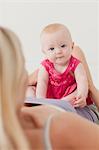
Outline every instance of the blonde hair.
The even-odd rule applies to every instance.
[[[52,23],[54,24],[50,24],[45,27],[42,31],[41,33],[41,37],[44,33],[52,34],[50,33],[54,33],[60,30],[64,30],[68,36],[70,40],[72,40],[71,35],[69,30],[65,25],[57,23]]]
[[[17,150],[29,149],[28,143],[26,138],[24,134],[18,119],[16,112],[16,107],[17,89],[19,88],[19,84],[22,78],[22,74],[24,63],[24,58],[21,51],[21,47],[20,43],[18,39],[14,33],[8,29],[0,27],[0,150],[12,150],[19,149]]]

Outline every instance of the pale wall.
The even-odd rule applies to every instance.
[[[73,39],[77,45],[79,45],[83,50],[86,56],[91,72],[95,84],[99,89],[99,60],[98,62],[99,56],[99,42],[98,44],[99,36],[99,21],[98,16],[99,18],[98,6],[99,4],[97,0],[81,1],[83,0],[69,0],[65,1],[59,0],[50,2],[47,0],[45,2],[41,0],[37,2],[28,0],[18,1],[13,0],[13,1],[8,0],[6,1],[3,0],[3,2],[0,2],[0,24],[8,27],[12,29],[17,33],[20,38],[23,47],[23,51],[25,55],[26,61],[26,66],[30,74],[34,69],[38,67],[41,59],[43,55],[42,55],[40,47],[40,33],[43,27],[50,23],[58,22],[67,25],[71,32]]]

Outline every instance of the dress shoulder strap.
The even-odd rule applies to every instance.
[[[53,63],[47,59],[46,59],[41,62],[41,66],[42,64],[43,66],[46,70],[48,73],[50,69],[51,70],[53,67]]]
[[[79,64],[80,62],[81,64],[80,60],[72,56],[71,57],[69,67],[69,69],[73,72],[74,72],[76,68]]]
[[[44,131],[44,142],[45,150],[52,150],[52,147],[50,139],[50,128],[51,120],[53,116],[52,114],[51,116],[49,116],[45,124]]]

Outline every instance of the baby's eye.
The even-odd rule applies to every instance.
[[[54,47],[50,48],[49,50],[53,51],[54,49]]]
[[[63,48],[67,46],[64,44],[60,46]]]

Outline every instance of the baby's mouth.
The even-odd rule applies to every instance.
[[[56,59],[60,59],[64,57],[62,56],[58,56],[60,57],[56,57]]]

